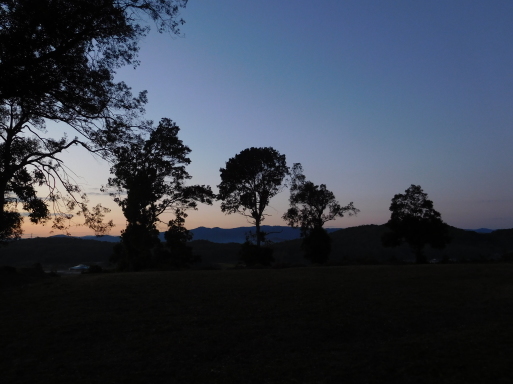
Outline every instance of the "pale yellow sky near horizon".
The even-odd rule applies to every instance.
[[[238,214],[224,215],[219,215],[220,210],[219,203],[214,203],[213,207],[202,204],[198,205],[198,210],[194,211],[188,211],[188,216],[186,220],[186,228],[191,229],[199,227],[218,227],[225,228],[246,227],[251,225],[243,216]],[[103,206],[107,206],[112,209],[106,216],[106,221],[113,220],[115,226],[108,234],[114,236],[118,236],[125,227],[126,223],[121,211],[112,201],[109,201],[110,197],[102,196],[101,199],[91,197],[92,206],[101,201]],[[41,237],[47,237],[64,233],[63,232],[51,229],[51,221],[44,225],[36,225],[29,222],[28,218],[25,218],[23,226],[24,233],[22,238]],[[327,228],[344,228],[365,224],[360,222],[357,217],[345,217],[340,220],[329,222],[324,226]],[[72,236],[82,236],[95,235],[91,229],[75,224],[81,224],[84,220],[80,217],[75,217],[69,231]],[[268,215],[262,224],[266,225],[288,225],[281,218],[282,213],[275,211],[271,206],[268,210]],[[166,231],[166,222],[174,217],[171,213],[162,215],[161,220],[165,222],[159,224],[160,231]],[[288,198],[288,194],[285,190],[282,197]]]
[[[110,167],[107,162],[79,147],[75,147],[69,150],[61,156],[75,182],[79,185],[87,195],[90,207],[94,206],[99,203],[112,210],[105,216],[105,221],[113,220],[115,226],[109,234],[115,236],[119,235],[126,226],[126,221],[120,209],[109,195],[100,191],[101,186],[106,184],[110,174]],[[221,213],[220,202],[214,202],[212,206],[204,204],[198,204],[198,210],[187,210],[186,228],[191,229],[199,227],[213,227],[230,228],[251,226],[247,219],[239,214],[232,214],[228,215]],[[362,200],[354,205],[363,211],[356,217],[346,217],[326,223],[324,227],[339,228],[350,227],[365,224],[381,224],[387,220],[379,209],[372,210],[373,206],[371,202],[366,202],[366,208],[361,208]],[[264,225],[287,225],[281,217],[288,206],[289,191],[285,188],[272,199],[265,212]],[[22,238],[39,237],[44,237],[62,234],[63,232],[52,229],[51,221],[44,225],[34,225],[25,217],[23,227],[24,233]],[[73,223],[68,230],[71,235],[76,236],[94,235],[93,230],[80,225],[84,220],[80,217],[75,217]],[[164,222],[159,224],[159,230],[165,231],[167,222],[174,217],[171,213],[164,213],[160,219]],[[198,181],[194,174],[193,163],[187,168],[193,178],[187,184],[202,184],[206,181]],[[216,186],[220,181],[219,172],[211,180],[213,192],[217,192]],[[60,124],[48,123],[52,129],[60,131],[64,126]],[[47,192],[44,188],[40,188],[39,196],[45,196]],[[340,200],[341,205],[349,202]],[[225,165],[219,163],[220,167]]]

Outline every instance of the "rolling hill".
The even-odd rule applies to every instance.
[[[331,260],[350,263],[355,262],[359,263],[374,262],[404,261],[413,262],[415,258],[407,244],[394,248],[386,248],[381,245],[381,237],[388,229],[383,225],[362,225],[364,226],[353,227],[337,231],[329,235],[333,238]],[[498,259],[504,254],[513,252],[513,229],[497,230],[490,233],[479,233],[450,227],[450,234],[452,241],[444,250],[437,250],[427,246],[425,251],[429,259],[441,259],[445,257],[458,261],[471,260],[487,260]],[[295,262],[297,253],[300,253],[300,240],[275,244],[275,258],[285,262]]]
[[[113,242],[64,237],[51,237],[19,240],[11,243],[6,247],[0,248],[0,265],[25,266],[40,262],[47,268],[56,267],[67,267],[81,263],[107,263],[112,251]],[[365,225],[335,231],[329,235],[334,239],[330,259],[337,262],[350,263],[378,263],[400,261],[414,261],[414,256],[406,244],[396,248],[384,248],[381,244],[381,235],[388,229],[383,225]],[[504,254],[513,252],[513,229],[498,230],[490,233],[479,233],[451,227],[450,233],[454,240],[443,250],[426,249],[428,259],[441,259],[445,257],[458,261],[473,260],[491,260],[500,258]],[[195,240],[190,243],[195,253],[201,256],[204,264],[237,264],[240,243],[216,243],[206,240]],[[283,263],[305,263],[300,247],[301,239],[276,242],[273,246],[276,261]]]

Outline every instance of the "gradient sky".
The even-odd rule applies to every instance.
[[[325,183],[343,205],[352,201],[362,212],[356,217],[346,217],[326,224],[330,227],[347,227],[365,224],[383,224],[390,218],[389,205],[394,194],[401,193],[412,184],[420,184],[448,224],[462,228],[509,228],[513,227],[513,42],[513,1],[419,1],[265,0],[253,1],[229,0],[207,1],[191,0],[181,15],[186,21],[180,38],[152,33],[141,42],[140,65],[136,70],[125,68],[118,72],[118,79],[126,81],[135,91],[148,90],[147,117],[157,121],[162,117],[170,117],[181,127],[180,138],[192,149],[190,171],[193,183],[211,185],[215,192],[220,181],[219,170],[228,159],[248,147],[272,146],[286,156],[289,164],[302,163],[306,178],[318,184]],[[101,196],[98,188],[108,179],[108,165],[79,150],[71,150],[65,157],[92,201],[115,207],[108,197]],[[241,215],[224,215],[217,204],[190,213],[186,224],[188,228],[217,226],[226,228],[249,225]],[[272,199],[264,225],[286,225],[281,216],[288,208],[288,189]],[[117,225],[111,234],[118,234],[126,225],[119,210],[114,209],[111,215]],[[48,235],[49,226],[38,229],[27,227],[27,234]],[[72,231],[76,235],[92,234],[84,228]]]

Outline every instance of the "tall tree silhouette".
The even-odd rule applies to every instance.
[[[228,160],[225,167],[220,169],[222,183],[218,185],[219,190],[218,199],[222,200],[221,207],[222,211],[228,214],[239,213],[246,217],[251,224],[255,225],[256,231],[256,244],[259,248],[264,237],[260,228],[261,224],[265,217],[265,210],[269,204],[271,198],[281,191],[283,182],[289,170],[286,164],[286,158],[273,148],[269,147],[251,147],[241,152]]]
[[[385,247],[394,247],[399,245],[404,241],[408,243],[415,255],[417,263],[426,263],[427,259],[423,252],[425,245],[428,244],[437,249],[442,249],[452,240],[448,234],[448,225],[442,221],[440,213],[434,209],[433,203],[419,185],[412,185],[402,194],[396,194],[393,198],[390,207],[391,217],[386,225],[391,231],[383,234],[382,243]]]
[[[120,262],[121,268],[132,269],[140,269],[146,267],[150,261],[150,249],[159,243],[157,226],[160,215],[167,211],[182,212],[188,209],[196,209],[198,202],[212,204],[213,194],[210,187],[201,185],[186,186],[185,182],[191,178],[185,168],[190,162],[188,155],[191,151],[178,137],[179,128],[171,119],[163,118],[156,128],[146,127],[150,132],[147,136],[135,135],[128,142],[118,145],[113,151],[116,160],[110,171],[115,177],[109,178],[108,187],[115,190],[111,193],[116,203],[120,206],[127,221],[127,226],[121,236],[125,251],[124,259]]]
[[[178,18],[179,8],[186,5],[187,0],[3,0],[0,4],[0,240],[20,237],[22,217],[18,205],[29,214],[30,220],[36,223],[56,218],[55,226],[59,229],[77,206],[86,217],[92,212],[87,210],[78,185],[70,176],[59,155],[73,146],[80,146],[102,156],[108,156],[109,145],[120,139],[135,122],[137,115],[142,113],[146,98],[145,91],[134,97],[126,83],[114,81],[114,74],[120,66],[137,64],[138,41],[150,30],[147,21],[153,20],[159,30],[175,34],[183,21]],[[48,120],[65,123],[76,136],[51,137],[53,129],[45,127]],[[46,185],[48,189],[47,197],[39,197],[34,187]]]
[[[325,184],[317,185],[310,181],[306,181],[301,164],[295,163],[292,168],[291,184],[290,189],[290,207],[287,212],[283,215],[283,219],[292,227],[298,227],[301,229],[302,247],[305,253],[305,257],[313,262],[322,263],[328,260],[331,249],[331,239],[323,226],[327,222],[348,214],[349,216],[357,214],[360,211],[354,207],[352,202],[345,206],[341,206],[333,193],[327,189]]]

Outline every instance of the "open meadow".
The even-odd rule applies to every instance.
[[[3,383],[385,383],[510,383],[513,375],[513,264],[465,264],[459,265],[349,266],[278,269],[117,273],[47,278],[29,284],[5,287],[0,290],[0,370]]]

